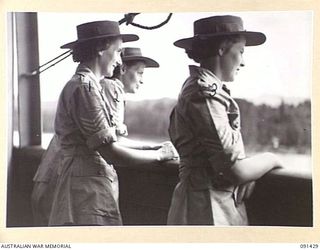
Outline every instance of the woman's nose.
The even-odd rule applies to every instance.
[[[116,61],[118,65],[122,65],[122,61],[121,56],[118,56]]]
[[[143,79],[144,78],[140,77],[139,82],[141,84],[143,84]]]
[[[246,66],[245,65],[244,59],[242,58],[240,65],[242,67]]]

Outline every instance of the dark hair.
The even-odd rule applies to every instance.
[[[190,59],[194,60],[195,62],[200,63],[200,61],[206,58],[217,55],[219,50],[221,47],[221,45],[225,43],[227,47],[227,49],[231,47],[231,45],[241,40],[242,36],[238,35],[229,35],[227,36],[222,36],[211,38],[201,39],[199,38],[194,41],[190,50],[186,49],[185,51]]]
[[[111,78],[115,78],[119,79],[121,72],[120,73],[121,69],[121,65],[117,65],[114,69],[113,74]]]
[[[74,63],[75,62],[82,62],[93,59],[97,56],[98,52],[107,49],[110,45],[110,43],[112,43],[118,38],[116,37],[113,37],[109,38],[94,40],[81,43],[77,44],[79,45],[74,46],[72,53]]]

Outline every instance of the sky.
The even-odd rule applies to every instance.
[[[258,104],[265,103],[276,106],[281,100],[291,103],[304,99],[310,99],[311,94],[312,68],[312,43],[313,39],[312,28],[313,13],[309,11],[284,11],[282,12],[224,12],[174,13],[168,23],[159,29],[151,30],[145,30],[129,25],[122,24],[120,27],[121,33],[136,34],[141,38],[136,42],[123,43],[123,47],[140,47],[144,55],[152,58],[159,62],[160,68],[149,68],[144,71],[144,83],[137,94],[127,96],[132,100],[154,99],[163,98],[177,98],[182,85],[188,75],[188,65],[197,64],[188,58],[183,49],[177,48],[173,44],[176,40],[193,36],[193,22],[198,19],[209,16],[230,14],[240,16],[243,20],[246,31],[257,31],[265,33],[267,40],[265,44],[245,48],[244,58],[246,66],[241,69],[234,82],[227,83],[234,97],[247,99]],[[59,46],[77,39],[76,26],[82,23],[101,20],[120,21],[125,13],[57,13],[38,12],[40,64],[44,63],[64,52]],[[56,101],[64,85],[71,77],[77,65],[70,57],[41,74],[41,93],[42,101]],[[141,13],[133,20],[137,23],[147,26],[157,25],[166,19],[169,13]]]

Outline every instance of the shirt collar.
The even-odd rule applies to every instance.
[[[83,75],[84,77],[88,78],[89,81],[96,85],[100,92],[102,89],[102,87],[100,83],[100,79],[97,78],[95,74],[94,74],[90,68],[80,63],[76,70],[76,73],[79,74]]]
[[[120,88],[123,93],[124,91],[124,85],[119,79],[115,78],[114,79],[115,85],[119,87],[119,90]]]
[[[124,92],[124,85],[119,79],[115,78],[110,78],[107,77],[103,78],[100,82],[104,84],[109,84],[110,86],[110,84],[115,86],[123,92]]]

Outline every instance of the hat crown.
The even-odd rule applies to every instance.
[[[246,41],[246,46],[254,46],[262,44],[266,41],[266,37],[262,32],[249,31],[245,30],[243,26],[243,22],[241,18],[237,16],[227,15],[221,16],[213,16],[205,18],[200,19],[194,22],[194,36],[192,37],[181,39],[174,42],[175,46],[189,50],[191,50],[195,40],[200,39],[215,39],[222,36],[236,35],[240,35],[244,37]]]
[[[129,47],[125,47],[127,48],[123,48],[122,53],[122,58],[125,59],[127,57],[138,56],[142,56],[141,49],[139,48]]]
[[[82,24],[77,26],[77,32],[78,38],[79,40],[84,39],[92,38],[107,35],[120,35],[119,23],[112,21],[97,21],[95,22],[91,22]]]
[[[131,61],[140,61],[144,62],[145,66],[148,67],[159,67],[159,66],[158,62],[157,62],[151,58],[147,57],[142,55],[141,49],[136,47],[126,47],[122,49],[121,55],[122,61],[126,62]]]
[[[236,16],[227,15],[225,16],[216,16],[200,19],[194,22],[194,35],[202,35],[218,33],[222,33],[235,32],[244,31],[243,24],[243,22],[241,18]]]
[[[121,34],[120,31],[119,23],[114,21],[102,20],[104,21],[97,21],[85,23],[81,24],[77,26],[77,33],[78,39],[75,41],[62,45],[61,48],[68,48],[72,49],[77,45],[81,43],[87,42],[99,39],[103,39],[113,37],[119,37],[121,38],[123,42],[127,42],[134,41],[138,40],[139,38],[137,35],[133,34]]]

